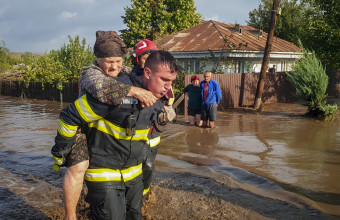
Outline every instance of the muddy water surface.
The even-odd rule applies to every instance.
[[[281,114],[255,114],[221,113],[214,129],[206,129],[187,126],[180,116],[177,122],[163,128],[162,142],[157,159],[157,165],[173,167],[189,170],[202,170],[230,177],[240,184],[256,193],[270,197],[274,197],[272,191],[278,193],[288,200],[292,193],[302,198],[309,204],[327,213],[340,216],[340,122],[324,122],[297,116],[293,117]],[[14,195],[16,205],[23,203],[29,204],[29,199],[24,199],[27,195],[42,196],[41,202],[34,202],[30,207],[39,207],[54,204],[60,206],[60,194],[61,180],[55,181],[56,175],[63,176],[62,172],[55,174],[51,168],[52,160],[50,156],[50,149],[53,145],[57,127],[58,116],[61,109],[67,105],[62,106],[56,102],[22,100],[17,98],[0,96],[0,173],[1,177],[0,184],[0,208],[7,210],[0,215],[0,219],[15,219],[19,216],[45,216],[35,209],[27,210],[23,213],[11,209]],[[51,192],[47,203],[42,192],[47,189]]]
[[[310,203],[326,212],[340,215],[340,122],[326,122],[298,116],[288,116],[284,114],[254,114],[220,113],[215,129],[208,129],[186,126],[179,127],[174,125],[172,129],[167,129],[163,136],[162,148],[158,152],[162,155],[166,155],[188,163],[203,167],[207,167],[214,171],[228,175],[239,182],[253,186],[263,193],[262,189],[294,192]],[[171,161],[170,157],[163,158]]]

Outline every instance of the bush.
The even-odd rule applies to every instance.
[[[287,72],[288,79],[292,84],[295,88],[298,96],[305,100],[308,107],[309,115],[319,117],[329,118],[336,113],[338,108],[337,105],[328,105],[326,100],[327,96],[326,92],[328,85],[328,77],[325,72],[325,70],[321,63],[316,56],[314,52],[311,52],[303,48],[303,56],[295,65],[290,73]]]
[[[185,73],[183,71],[179,70],[177,74],[177,76],[175,80],[173,81],[172,86],[174,93],[175,97],[178,98],[183,92],[185,85]]]
[[[10,58],[9,51],[5,46],[5,42],[4,41],[0,41],[0,73],[2,73],[7,70],[11,68],[10,62]]]
[[[29,65],[25,65],[23,69],[24,72],[23,77],[25,83],[27,84],[32,81],[36,82],[40,82],[44,85],[46,83],[52,84],[56,84],[58,89],[62,90],[62,83],[69,82],[68,78],[73,73],[68,69],[59,61],[54,59],[53,55],[44,55],[46,56],[41,56],[34,59],[34,62]]]
[[[96,59],[94,53],[93,55],[92,49],[88,46],[86,46],[86,41],[84,38],[81,43],[78,35],[73,39],[68,35],[69,40],[69,44],[65,45],[65,44],[58,50],[51,50],[50,54],[56,62],[62,63],[65,68],[69,70],[71,74],[67,73],[66,77],[68,81],[73,82],[77,82],[79,78],[80,73],[83,68]]]
[[[80,73],[83,68],[96,59],[90,47],[85,45],[87,44],[84,38],[81,44],[78,35],[73,40],[69,35],[69,44],[62,46],[60,50],[53,50],[48,54],[42,56],[36,57],[31,53],[27,52],[23,54],[18,62],[20,63],[20,71],[26,84],[32,81],[45,83],[56,84],[58,89],[62,90],[62,83],[67,82],[77,82],[79,78]]]

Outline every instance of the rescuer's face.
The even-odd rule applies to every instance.
[[[107,57],[103,58],[97,58],[97,62],[99,66],[104,72],[106,74],[109,76],[113,77],[117,77],[119,73],[120,73],[122,69],[123,59],[122,57]]]
[[[175,80],[177,75],[177,72],[172,72],[168,66],[166,65],[160,65],[154,70],[152,70],[148,67],[144,68],[144,75],[147,88],[147,89],[153,93],[155,97],[160,98],[164,96],[170,88],[172,84],[173,80]]]

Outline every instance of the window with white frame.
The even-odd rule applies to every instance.
[[[287,68],[286,61],[281,61],[281,71],[287,71]]]
[[[245,61],[236,61],[234,64],[234,73],[244,73],[245,71]]]
[[[183,61],[183,65],[182,66],[186,72],[191,73],[191,72],[194,73],[199,73],[200,69],[200,61],[198,60],[185,60],[187,61]]]

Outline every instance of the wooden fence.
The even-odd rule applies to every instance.
[[[221,102],[218,109],[222,110],[228,108],[232,108],[244,106],[253,106],[256,92],[259,75],[259,73],[235,73],[233,74],[213,74],[212,79],[218,82],[221,88],[222,96]],[[290,102],[297,101],[297,97],[295,95],[295,89],[289,82],[285,73],[283,72],[278,72],[274,73],[267,73],[264,90],[262,98],[262,103],[283,102]],[[329,80],[328,95],[338,97],[340,96],[340,70],[336,71],[328,72]],[[189,84],[192,75],[185,75],[185,85]],[[199,78],[203,81],[203,74],[198,74]],[[188,98],[186,95],[185,100],[185,104]],[[185,105],[185,109],[187,109],[186,104]]]
[[[27,87],[23,81],[1,81],[1,95],[18,97],[35,99],[46,100],[65,102],[71,102],[75,101],[78,97],[78,83],[63,83],[64,88],[62,91],[58,90],[55,85],[50,84],[46,84],[42,85],[42,83],[38,82],[30,82]]]
[[[250,106],[254,104],[254,100],[256,91],[259,74],[249,73],[237,73],[233,74],[213,74],[212,77],[213,80],[217,81],[220,86],[222,95],[221,104],[220,102],[219,109],[222,110],[228,108],[232,108],[244,106]],[[273,102],[287,102],[294,101],[297,99],[294,95],[295,90],[291,84],[286,80],[286,75],[280,72],[273,74],[267,74],[262,100],[264,103]],[[187,75],[185,78],[185,83],[187,86],[190,82],[191,75]],[[203,74],[198,74],[199,78],[203,81]],[[184,100],[187,101],[187,98]]]
[[[243,106],[250,106],[254,104],[254,99],[256,91],[259,73],[236,73],[232,74],[213,74],[212,79],[217,81],[221,87],[222,95],[221,102],[219,106],[219,110],[223,110],[229,108],[233,108]],[[78,98],[78,87],[77,83],[65,83],[63,91],[59,91],[54,85],[45,84],[43,88],[41,83],[31,82],[27,88],[24,83],[19,81],[4,81],[0,83],[1,91],[1,95],[14,96],[26,98],[40,99],[57,101],[72,102]],[[263,103],[278,102],[290,102],[295,101],[298,99],[294,96],[295,90],[287,80],[286,74],[282,72],[278,72],[276,73],[267,73],[262,101]],[[327,72],[329,79],[328,95],[331,96],[340,97],[340,70]],[[185,85],[189,84],[192,75],[185,75]],[[187,96],[184,97],[184,112],[186,112],[187,106]],[[199,78],[203,81],[203,74],[199,74]],[[177,100],[177,106],[181,103]]]

